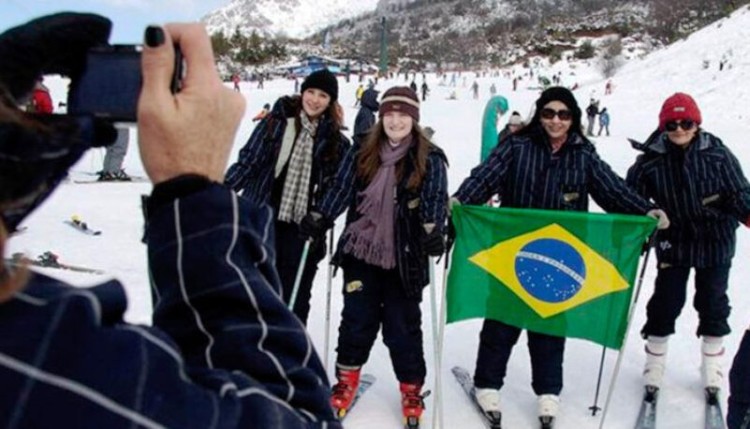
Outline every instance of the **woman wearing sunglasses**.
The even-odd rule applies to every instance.
[[[453,198],[462,204],[481,204],[494,194],[500,195],[502,207],[528,208],[588,212],[589,194],[606,211],[637,214],[647,214],[658,219],[661,227],[669,225],[666,215],[629,187],[597,154],[593,144],[582,134],[581,121],[582,113],[573,94],[564,87],[553,87],[544,91],[536,102],[536,111],[529,123],[496,147],[487,159],[472,171],[470,176],[464,181]],[[511,352],[521,333],[521,329],[498,321],[486,319],[480,335],[480,343],[474,379],[478,403],[490,417],[500,418],[500,393]],[[543,421],[553,419],[559,407],[559,397],[563,384],[562,366],[565,343],[564,338],[528,331],[528,342],[532,371],[532,387],[538,398],[539,416]]]
[[[686,301],[686,287],[690,269],[695,268],[695,296],[693,305],[700,316],[696,334],[702,338],[702,371],[705,387],[720,388],[723,383],[721,363],[724,351],[722,337],[731,331],[727,321],[730,311],[727,289],[731,261],[735,251],[736,229],[740,223],[748,224],[750,213],[750,187],[736,158],[719,138],[701,129],[702,115],[693,98],[686,93],[676,93],[665,100],[659,116],[659,127],[644,144],[634,146],[643,151],[629,171],[626,180],[645,197],[651,199],[668,213],[672,222],[669,228],[658,232],[656,244],[658,271],[653,294],[647,306],[647,321],[641,332],[647,342],[644,381],[647,386],[660,387],[665,369],[668,337],[675,332],[675,321]]]

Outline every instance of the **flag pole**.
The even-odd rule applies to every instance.
[[[600,421],[599,429],[603,429],[618,376],[627,343],[628,335],[631,325],[632,317],[637,306],[638,301],[650,254],[655,241],[656,230],[650,236],[647,242],[647,246],[644,257],[643,265],[637,281],[633,302],[628,313],[627,324],[622,346],[618,352],[617,362],[613,371],[612,380],[609,387],[606,401],[603,410],[602,417]]]

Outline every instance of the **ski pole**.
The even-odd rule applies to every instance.
[[[627,343],[628,335],[631,325],[632,317],[637,306],[638,301],[650,254],[655,240],[656,232],[653,232],[649,238],[643,264],[636,284],[636,288],[632,304],[627,317],[627,324],[623,343],[618,353],[617,361],[613,373],[604,407],[599,429],[603,429],[609,407],[614,390]]]
[[[323,354],[324,364],[324,369],[327,375],[327,370],[329,358],[330,322],[332,285],[333,267],[332,259],[333,257],[333,249],[334,229],[332,225],[329,234],[328,259],[327,288],[326,293],[325,327],[324,342],[324,350]]]
[[[292,293],[289,304],[288,303],[288,308],[293,311],[299,290],[302,276],[304,271],[312,239],[308,239],[304,245],[296,275]]]
[[[602,409],[598,405],[598,401],[600,390],[603,373],[604,361],[605,361],[606,347],[602,346],[602,352],[600,364],[595,392],[595,396],[593,405],[588,409],[592,411],[592,416],[596,416],[596,413]]]
[[[449,250],[445,254],[443,275],[441,293],[441,302],[439,312],[438,332],[437,334],[436,343],[435,380],[435,388],[439,395],[435,397],[436,406],[433,411],[433,427],[437,428],[442,426],[444,418],[442,403],[442,350],[444,331],[446,320],[446,291],[450,254]],[[434,284],[434,270],[431,263],[431,284]]]
[[[429,274],[430,290],[431,314],[433,348],[436,358],[438,354],[438,321],[435,280],[434,259],[430,256],[428,259]],[[435,387],[433,419],[432,428],[439,428],[442,422],[442,418],[437,412],[440,407],[441,409],[441,391],[439,377],[440,367],[436,360],[435,369]]]

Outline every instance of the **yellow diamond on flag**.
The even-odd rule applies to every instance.
[[[607,294],[627,289],[628,284],[611,262],[604,258],[564,228],[557,224],[551,224],[542,228],[501,242],[488,249],[475,254],[468,259],[495,277],[511,290],[541,317],[546,318],[556,315]]]

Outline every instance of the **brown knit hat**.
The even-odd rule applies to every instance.
[[[382,118],[385,113],[396,111],[407,114],[413,118],[415,122],[419,122],[420,117],[419,108],[420,104],[418,96],[411,88],[404,86],[392,87],[385,92],[381,100],[379,110],[379,117]]]

